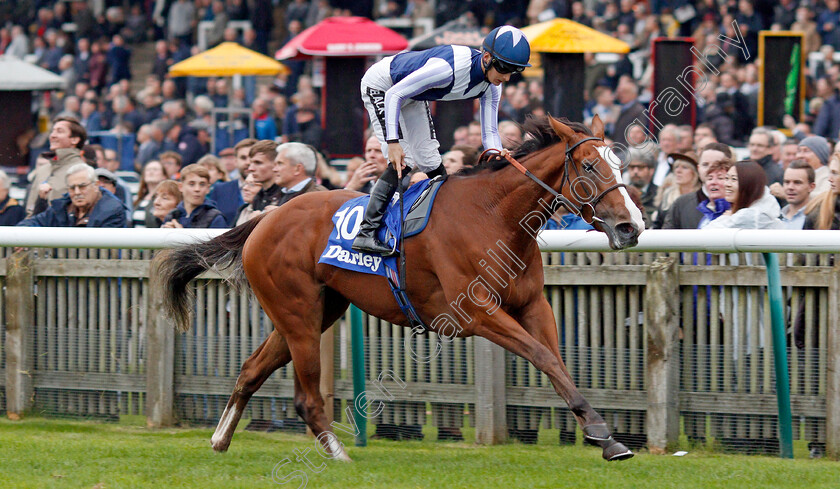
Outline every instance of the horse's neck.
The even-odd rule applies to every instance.
[[[535,211],[545,219],[549,218],[554,196],[511,165],[500,170],[482,175],[482,182],[478,182],[481,190],[479,195],[480,205],[498,218],[511,231],[511,235],[524,246],[530,246],[534,239],[524,220],[532,216],[536,219]],[[553,152],[539,151],[520,161],[532,174],[552,188],[559,189],[564,163],[552,165],[551,159]]]

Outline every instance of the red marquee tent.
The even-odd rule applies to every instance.
[[[305,59],[311,56],[337,56],[341,57],[396,54],[408,47],[408,41],[398,33],[371,20],[363,17],[330,17],[305,30],[291,40],[275,53],[275,58],[279,60],[286,60]]]

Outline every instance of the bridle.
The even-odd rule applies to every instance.
[[[526,176],[534,181],[547,191],[554,196],[555,202],[559,202],[570,211],[584,219],[588,224],[606,226],[603,220],[595,216],[595,208],[607,193],[619,188],[626,187],[624,183],[617,183],[607,188],[593,198],[579,206],[575,204],[534,175],[525,167],[509,154],[504,154],[505,159]],[[572,167],[577,176],[581,176],[579,169],[574,165],[573,152],[582,144],[589,141],[604,141],[601,137],[589,136],[581,139],[566,149],[563,173],[560,184],[560,190],[568,184],[571,190],[571,181],[569,177],[569,167]],[[592,171],[591,165],[584,165],[584,171]]]

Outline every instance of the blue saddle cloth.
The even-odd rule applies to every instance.
[[[332,219],[334,226],[325,249],[319,258],[319,262],[345,269],[359,272],[385,276],[389,276],[388,268],[395,274],[397,269],[397,257],[386,257],[354,251],[351,247],[363,218],[370,196],[364,195],[348,201],[337,210]],[[406,238],[420,233],[426,226],[432,207],[433,201],[440,187],[440,180],[430,187],[431,180],[426,179],[415,184],[406,190],[403,205],[406,218]],[[399,216],[400,202],[396,199],[389,204],[383,220],[385,225],[378,230],[377,235],[381,242],[395,248],[403,220]],[[413,209],[419,198],[425,194],[422,204]]]

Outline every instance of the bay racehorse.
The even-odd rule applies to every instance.
[[[596,116],[591,130],[583,125],[548,117],[528,122],[528,137],[512,154],[510,161],[495,156],[473,169],[449,176],[439,191],[426,230],[405,241],[407,293],[424,323],[441,334],[433,320],[444,311],[461,318],[457,336],[479,335],[520,356],[546,374],[579,423],[587,440],[600,446],[607,461],[633,457],[633,453],[613,438],[603,419],[579,393],[559,353],[557,332],[551,306],[543,295],[544,278],[539,244],[520,222],[536,211],[547,217],[546,203],[565,202],[566,207],[578,211],[609,237],[612,249],[634,246],[644,226],[640,212],[621,182],[620,163],[603,144],[603,123]],[[303,194],[282,206],[209,241],[164,251],[155,259],[166,311],[182,332],[190,328],[191,289],[188,283],[207,268],[231,268],[231,281],[250,286],[275,328],[243,365],[232,395],[210,442],[216,451],[226,451],[248,400],[275,370],[293,361],[296,411],[335,459],[351,460],[329,430],[319,389],[320,363],[320,336],[353,304],[372,315],[405,327],[410,324],[396,302],[385,277],[346,270],[318,263],[333,228],[332,216],[341,205],[360,193],[344,190]],[[490,249],[497,249],[496,287],[500,305],[491,315],[482,301],[462,299],[478,275],[490,280],[488,262],[482,259]],[[501,241],[507,253],[497,252]]]

